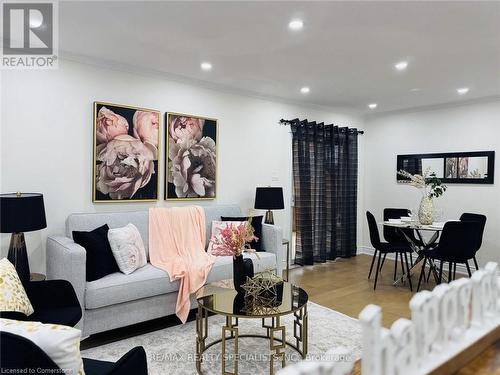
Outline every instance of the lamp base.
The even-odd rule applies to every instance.
[[[266,213],[265,217],[265,221],[263,221],[267,224],[271,224],[274,225],[274,223],[273,212],[270,210],[269,209]]]
[[[27,253],[25,240],[24,237],[24,233],[20,232],[18,233],[13,233],[11,237],[7,259],[15,266],[16,270],[21,281],[23,285],[29,282],[30,278],[30,272]]]

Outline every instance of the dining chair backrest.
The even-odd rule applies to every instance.
[[[482,242],[485,226],[487,219],[485,215],[472,213],[463,213],[460,218],[460,221],[471,221],[476,222],[480,225],[477,228],[478,232],[476,236],[476,240],[475,249],[476,252],[481,248]]]
[[[373,215],[371,212],[367,211],[366,214],[367,218],[370,237],[371,243],[374,248],[377,249],[379,248],[381,242],[379,233],[375,217]]]
[[[445,223],[438,245],[437,250],[442,259],[446,261],[457,262],[463,262],[473,258],[476,252],[475,245],[477,241],[476,237],[478,232],[479,223],[471,221],[451,221]]]
[[[384,224],[383,230],[383,234],[384,238],[388,243],[395,244],[406,244],[407,242],[405,238],[397,228],[385,225]],[[400,208],[384,208],[383,215],[384,221],[388,221],[390,219],[399,219],[405,216],[409,216],[410,212],[408,209]]]

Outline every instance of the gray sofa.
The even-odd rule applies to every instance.
[[[132,223],[138,228],[148,253],[148,210],[128,212],[71,214],[66,221],[66,236],[48,236],[47,241],[47,279],[64,279],[70,281],[75,290],[83,310],[82,319],[76,327],[82,330],[82,337],[148,320],[175,314],[175,311],[179,281],[171,282],[167,273],[149,264],[128,275],[118,272],[91,282],[86,282],[86,251],[72,240],[72,230],[87,231],[106,224],[111,228],[119,227]],[[283,264],[282,233],[281,228],[263,223],[262,244],[266,252],[259,253],[260,259],[254,254],[244,256],[252,258],[256,272],[271,268],[281,275]],[[243,216],[238,205],[215,205],[204,207],[205,212],[207,245],[210,238],[212,220],[220,220],[220,216]],[[232,278],[232,257],[218,257],[207,279],[207,283]],[[192,298],[192,308],[196,307],[194,298]]]

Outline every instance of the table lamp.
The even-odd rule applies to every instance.
[[[284,209],[283,192],[282,187],[257,187],[256,189],[255,204],[254,208],[267,210],[265,217],[265,223],[270,224],[274,224],[273,212],[270,210]]]
[[[0,194],[0,233],[12,233],[8,254],[8,259],[15,267],[20,279],[23,284],[29,282],[30,278],[30,273],[26,246],[24,236],[24,232],[34,231],[42,229],[46,227],[46,221],[43,198],[43,195],[38,193],[19,193]]]

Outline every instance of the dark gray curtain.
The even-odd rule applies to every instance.
[[[344,128],[306,121],[292,121],[291,126],[293,138],[293,167],[294,189],[296,232],[296,256],[295,263],[302,265],[310,265],[316,262],[323,262],[341,257],[350,257],[356,255],[357,171],[357,129]]]

